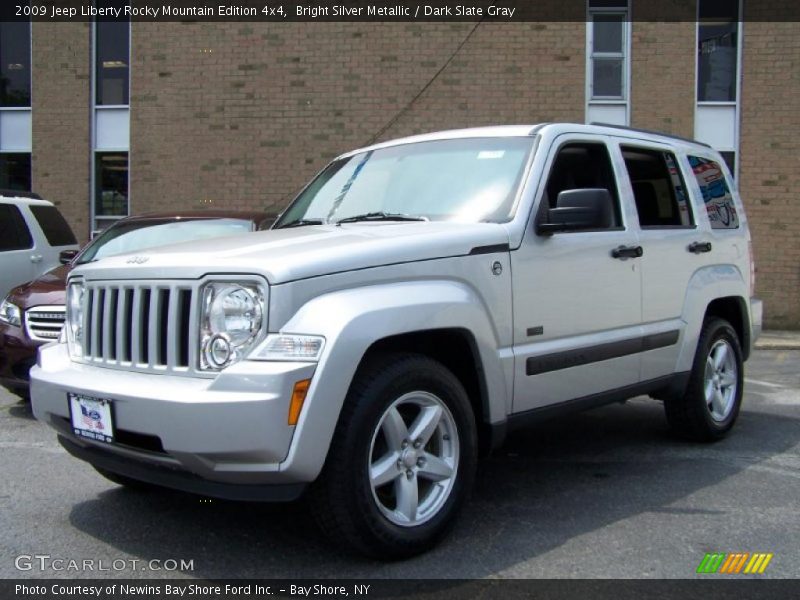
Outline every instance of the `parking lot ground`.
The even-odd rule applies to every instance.
[[[769,552],[775,555],[762,577],[800,577],[800,350],[758,350],[747,364],[745,399],[737,427],[729,438],[709,446],[685,442],[669,436],[661,403],[642,398],[550,422],[514,435],[499,452],[481,463],[475,494],[452,535],[434,551],[412,560],[386,564],[345,555],[321,540],[304,505],[261,505],[224,502],[175,493],[132,492],[113,485],[59,448],[53,432],[32,418],[29,405],[2,391],[0,400],[0,577],[249,578],[663,578],[720,577],[694,574],[706,552]],[[34,569],[22,572],[15,568],[15,557],[36,554],[74,560],[140,561],[134,569],[77,572]],[[143,570],[141,564],[154,559],[192,560],[192,571]]]

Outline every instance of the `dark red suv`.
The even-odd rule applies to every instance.
[[[65,319],[65,290],[67,276],[74,266],[106,257],[179,242],[230,235],[270,228],[275,216],[262,212],[207,210],[148,214],[124,218],[104,231],[81,250],[65,251],[61,253],[62,265],[49,271],[35,280],[12,289],[0,305],[0,384],[11,392],[24,398],[28,395],[29,370],[36,360],[37,347],[58,339]]]

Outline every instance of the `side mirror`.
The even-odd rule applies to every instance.
[[[59,260],[62,265],[69,264],[78,254],[80,250],[64,250],[59,253]]]
[[[610,192],[603,188],[588,188],[584,189],[565,190],[558,194],[556,207],[544,211],[543,218],[536,223],[536,232],[540,235],[549,235],[560,232],[594,229],[607,229],[612,225],[613,203]]]

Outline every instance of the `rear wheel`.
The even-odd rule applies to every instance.
[[[314,485],[310,497],[315,518],[328,536],[354,550],[373,557],[402,558],[423,552],[439,541],[451,527],[472,486],[477,458],[477,436],[473,413],[467,395],[458,379],[440,363],[421,355],[395,354],[372,360],[358,372],[346,399],[322,475]]]
[[[713,317],[706,320],[701,333],[689,383],[683,397],[665,401],[666,416],[672,429],[681,436],[698,441],[712,441],[724,437],[734,426],[740,409],[743,390],[743,361],[739,339],[731,325],[723,319]]]

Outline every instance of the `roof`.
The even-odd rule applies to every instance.
[[[368,151],[407,144],[439,140],[490,137],[525,137],[547,132],[557,133],[562,132],[587,133],[628,137],[634,139],[648,139],[674,144],[677,140],[683,144],[711,148],[702,142],[665,133],[610,124],[594,123],[590,124],[566,123],[546,123],[522,125],[505,125],[448,130],[441,131],[390,140],[348,152],[338,158],[345,158]]]
[[[25,191],[4,189],[0,189],[0,201],[9,201],[17,204],[50,206],[54,204],[47,200],[43,200],[39,195],[29,191]]]

